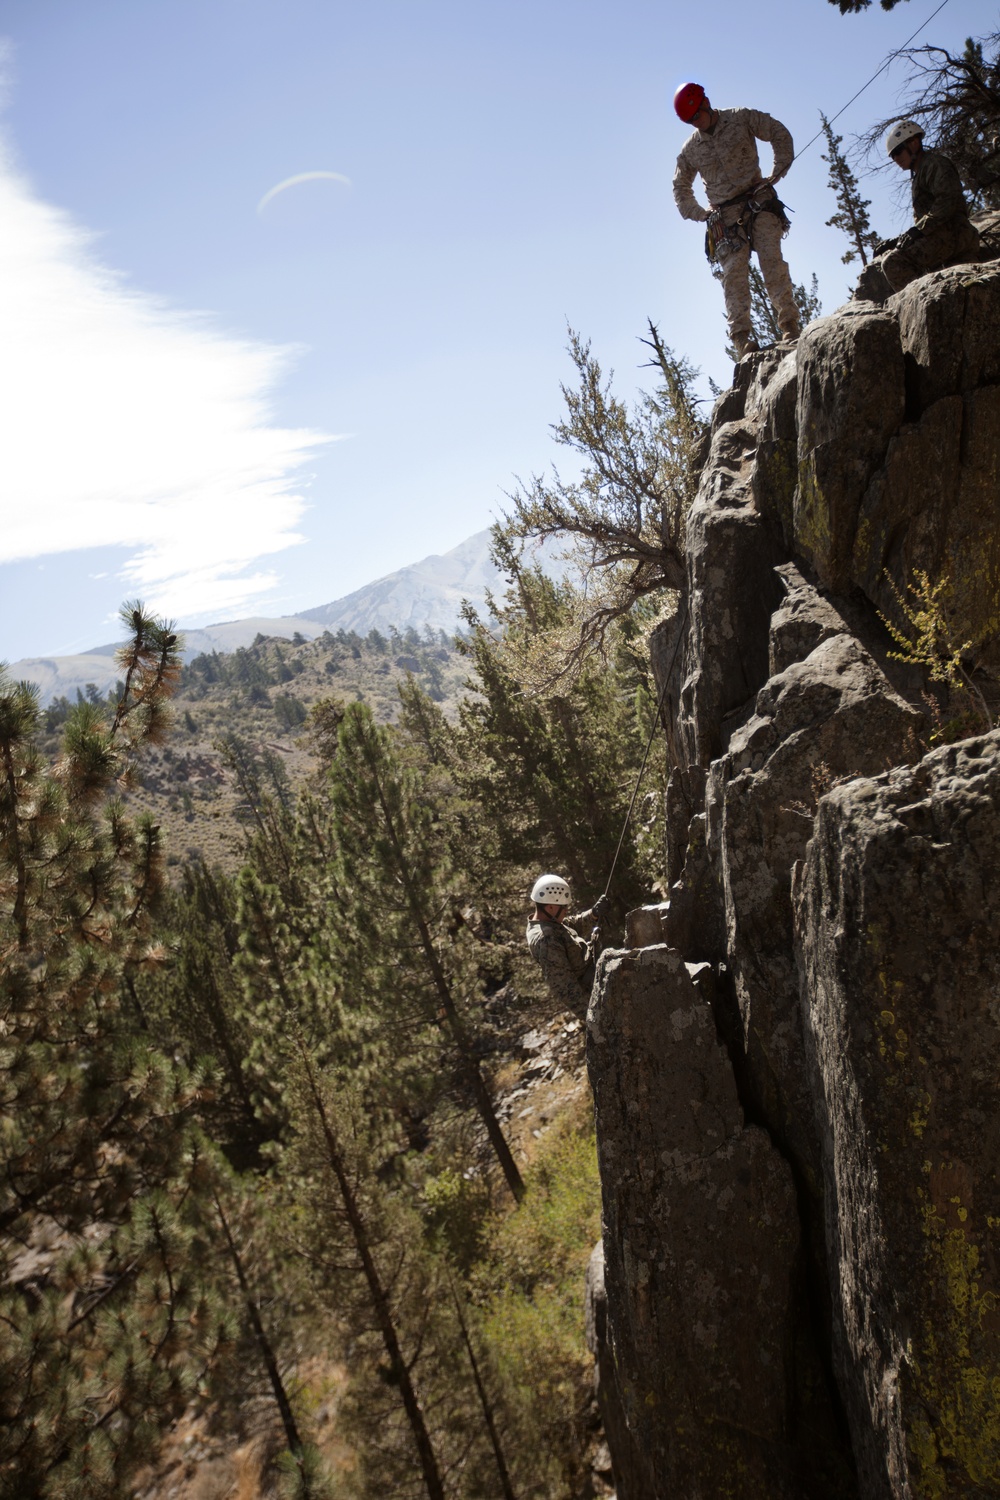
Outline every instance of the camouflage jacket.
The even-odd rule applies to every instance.
[[[945,226],[959,216],[968,218],[969,210],[958,171],[950,159],[938,150],[925,149],[912,173],[911,188],[915,227],[926,233]]]
[[[595,922],[593,910],[567,916],[562,923],[543,918],[528,920],[526,938],[530,953],[540,965],[550,992],[564,1007],[578,1012],[587,1005],[594,976],[594,962],[589,944],[581,934],[591,932]]]
[[[716,123],[706,132],[695,130],[685,143],[678,157],[673,180],[674,199],[682,217],[698,221],[706,221],[711,210],[698,203],[692,187],[695,176],[700,174],[710,204],[716,206],[749,190],[762,176],[756,142],[760,140],[771,143],[774,157],[772,181],[777,181],[788,171],[794,156],[792,137],[786,127],[766,113],[746,108],[716,111]]]

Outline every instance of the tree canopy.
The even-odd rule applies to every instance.
[[[896,120],[912,118],[925,127],[927,144],[939,148],[953,160],[967,189],[980,205],[1000,207],[1000,31],[993,31],[982,38],[967,38],[963,51],[956,55],[937,45],[926,45],[903,50],[898,56],[907,71],[896,112],[875,122],[861,138],[861,146],[880,166],[885,163],[884,134]]]
[[[869,8],[874,0],[829,0],[829,3],[836,4],[842,14],[849,14],[858,13]],[[902,0],[879,0],[880,5],[883,10],[891,10]]]

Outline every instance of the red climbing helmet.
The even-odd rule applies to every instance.
[[[676,113],[683,122],[688,123],[692,122],[704,103],[706,98],[705,90],[700,84],[689,82],[681,85],[676,91],[673,102]]]

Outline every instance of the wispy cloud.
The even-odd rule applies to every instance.
[[[257,213],[261,214],[269,203],[281,193],[292,187],[308,182],[323,180],[334,181],[349,187],[352,185],[350,179],[342,174],[327,170],[316,170],[299,173],[284,179],[266,192],[259,201],[257,207]]]
[[[164,613],[181,617],[239,609],[278,582],[274,571],[254,565],[302,539],[296,529],[302,515],[301,466],[330,435],[275,426],[267,401],[292,351],[240,340],[214,329],[207,319],[171,309],[151,296],[135,292],[97,260],[91,238],[63,212],[39,200],[0,147],[0,400],[4,429],[0,460],[4,523],[0,530],[0,563],[112,544],[132,550],[122,584]]]

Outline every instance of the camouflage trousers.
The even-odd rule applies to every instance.
[[[862,270],[852,295],[854,299],[883,302],[892,294],[928,272],[947,266],[979,261],[981,250],[978,232],[965,216],[937,230],[914,237],[910,242],[886,251]]]
[[[799,318],[790,273],[781,251],[782,226],[777,215],[765,211],[756,215],[753,224],[753,245],[767,292],[774,309],[778,326],[782,334],[796,336],[799,330]],[[752,334],[749,276],[750,245],[742,234],[737,247],[724,242],[719,246],[718,259],[722,278],[727,320],[732,341],[739,348]],[[726,222],[735,222],[739,208],[726,215]]]
[[[980,254],[979,236],[975,228],[964,215],[959,215],[952,222],[914,238],[910,243],[887,252],[880,260],[881,269],[892,291],[898,291],[914,280],[930,271],[947,265],[978,261]]]

